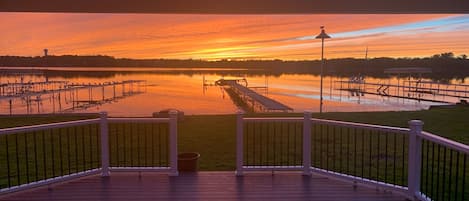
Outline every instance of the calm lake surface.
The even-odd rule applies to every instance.
[[[52,68],[33,68],[41,73],[20,75],[11,73],[0,75],[0,83],[20,83],[54,81],[67,81],[71,83],[89,84],[111,82],[118,82],[128,80],[145,80],[145,82],[124,86],[119,85],[100,88],[84,89],[58,93],[36,94],[30,97],[10,98],[1,97],[0,102],[0,114],[19,114],[73,112],[95,112],[106,111],[113,116],[148,116],[155,112],[165,109],[174,108],[181,110],[188,114],[231,114],[237,112],[237,106],[222,87],[209,85],[222,78],[231,79],[246,78],[248,85],[261,94],[276,100],[292,108],[294,112],[302,112],[308,110],[319,112],[320,82],[320,77],[315,75],[297,74],[268,75],[250,72],[246,69],[229,69],[179,68],[175,69],[157,68]],[[437,105],[442,103],[406,99],[367,94],[357,94],[339,90],[342,86],[336,81],[350,79],[325,76],[324,81],[323,93],[324,99],[324,112],[374,111],[391,111],[427,109],[430,105]],[[402,84],[402,80],[395,78],[382,79],[366,77],[366,82],[395,84]],[[458,98],[442,97],[449,102],[459,102]],[[450,80],[449,83],[460,83],[460,80]],[[433,99],[434,95],[427,95],[423,98]],[[29,70],[32,68],[20,68],[24,70]],[[124,92],[131,89],[132,93]],[[1,68],[10,70],[16,68]]]

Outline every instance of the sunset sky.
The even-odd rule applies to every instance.
[[[44,48],[49,49],[49,54],[58,55],[70,54],[75,55],[108,55],[120,58],[149,58],[204,59],[208,60],[227,59],[280,59],[293,60],[316,59],[320,58],[320,40],[313,38],[320,32],[319,27],[324,24],[327,33],[333,38],[327,40],[325,52],[327,58],[351,57],[364,58],[366,46],[369,48],[369,57],[421,57],[451,51],[457,55],[469,53],[469,15],[445,15],[441,14],[427,15],[418,14],[408,15],[198,15],[164,14],[94,14],[30,13],[0,13],[0,55],[41,56]]]

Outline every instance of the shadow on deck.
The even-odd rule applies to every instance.
[[[165,174],[151,173],[112,173],[110,177],[104,178],[99,175],[95,175],[52,185],[1,196],[0,200],[103,200],[120,200],[240,200],[338,200],[342,201],[347,200],[397,200],[401,201],[406,200],[403,196],[386,191],[360,186],[354,188],[352,183],[345,182],[314,174],[310,177],[295,173],[286,172],[273,174],[267,173],[248,173],[242,177],[236,177],[233,172],[213,172],[183,173],[176,177],[170,177]]]

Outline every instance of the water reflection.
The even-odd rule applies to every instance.
[[[183,111],[187,114],[227,114],[236,112],[237,108],[231,99],[221,87],[215,86],[204,86],[204,81],[214,81],[221,78],[238,77],[246,78],[248,82],[248,87],[265,87],[260,93],[292,108],[297,112],[308,110],[315,112],[319,111],[319,76],[303,74],[284,74],[277,76],[251,74],[245,69],[228,70],[224,68],[221,73],[215,69],[186,73],[189,69],[182,71],[172,71],[160,68],[146,68],[142,70],[131,68],[120,68],[116,69],[104,68],[95,68],[91,71],[87,68],[49,68],[45,74],[22,75],[0,75],[1,84],[19,82],[36,82],[58,80],[68,81],[70,83],[93,83],[122,82],[126,80],[146,80],[142,90],[135,91],[135,93],[122,94],[124,98],[109,99],[114,96],[112,89],[105,90],[103,99],[102,94],[97,90],[92,92],[90,100],[90,94],[85,90],[67,96],[67,100],[74,96],[72,103],[79,105],[70,105],[70,101],[66,102],[64,95],[60,95],[63,100],[57,102],[57,92],[47,96],[41,96],[42,102],[32,102],[29,107],[25,103],[29,100],[19,99],[12,100],[19,105],[12,108],[14,114],[21,113],[82,112],[92,112],[107,111],[113,116],[147,116],[154,112],[169,108],[175,108]],[[336,77],[326,77],[324,84],[324,112],[343,111],[412,110],[424,109],[437,103],[367,94],[356,96],[341,90],[337,90]],[[9,99],[3,97],[0,101],[0,114],[9,114]],[[371,78],[366,78],[369,82],[398,83],[396,78],[385,79]],[[445,98],[449,102],[457,102],[459,98]],[[40,104],[39,111],[34,109],[34,105]],[[115,91],[123,91],[117,85]],[[61,109],[57,108],[60,102]]]

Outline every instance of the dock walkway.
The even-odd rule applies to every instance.
[[[229,86],[237,93],[241,96],[245,96],[249,98],[250,100],[255,102],[261,105],[265,110],[270,111],[289,111],[293,109],[279,102],[268,97],[264,96],[249,88],[240,84],[235,80],[224,80],[224,83]]]

